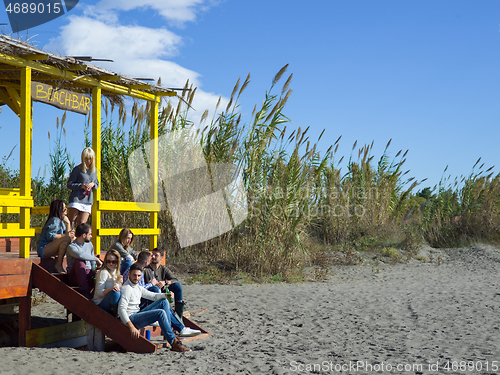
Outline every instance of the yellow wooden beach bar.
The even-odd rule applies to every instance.
[[[66,110],[91,114],[92,134],[92,147],[95,151],[97,172],[101,171],[101,110],[103,98],[118,99],[125,97],[150,102],[150,176],[151,186],[149,203],[122,202],[101,200],[100,188],[95,192],[92,213],[93,243],[96,254],[101,253],[101,236],[117,236],[122,228],[101,228],[101,214],[105,212],[150,212],[149,228],[132,228],[135,235],[149,235],[151,249],[157,246],[157,237],[160,233],[157,223],[157,217],[160,210],[157,194],[158,144],[158,109],[163,96],[176,96],[175,91],[136,79],[123,76],[89,63],[90,57],[68,57],[52,54],[34,47],[30,44],[5,35],[0,35],[0,107],[3,111],[9,108],[19,117],[20,139],[20,187],[12,189],[0,188],[0,214],[19,214],[19,222],[15,223],[0,221],[0,304],[19,304],[19,346],[38,346],[40,335],[31,334],[31,291],[33,287],[38,288],[76,314],[91,327],[95,327],[129,351],[142,352],[152,352],[158,347],[144,338],[132,340],[127,328],[118,320],[105,312],[41,267],[34,249],[33,236],[42,229],[31,227],[30,216],[48,214],[48,207],[35,207],[31,191],[32,169],[32,119],[36,114],[31,106],[34,100]],[[0,126],[15,126],[18,124],[3,124],[0,113]]]

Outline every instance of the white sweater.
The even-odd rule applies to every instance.
[[[131,321],[129,317],[135,313],[139,312],[140,308],[139,307],[141,298],[143,298],[155,301],[167,298],[165,293],[153,293],[142,287],[137,284],[132,284],[128,279],[124,284],[121,289],[121,297],[118,306],[118,313],[121,319],[125,324]]]
[[[120,281],[118,277],[115,276],[116,282],[113,281],[113,276],[105,267],[97,272],[95,289],[93,301],[95,304],[99,304],[103,300],[104,296],[104,290],[112,287],[116,285],[116,286],[120,287]],[[116,269],[114,273],[118,272]]]

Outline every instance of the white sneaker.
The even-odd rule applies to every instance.
[[[185,327],[181,330],[180,335],[182,337],[187,337],[196,336],[200,334],[202,332],[199,330],[194,330],[187,327]]]
[[[154,327],[160,327],[160,325],[158,321],[151,323],[150,325]]]

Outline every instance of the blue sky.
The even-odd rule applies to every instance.
[[[82,0],[69,14],[28,31],[39,48],[66,55],[89,55],[99,58],[112,58],[115,63],[100,63],[105,68],[135,77],[161,78],[165,87],[180,87],[188,77],[200,89],[194,104],[197,118],[208,108],[212,114],[219,95],[227,100],[237,79],[251,73],[252,79],[240,102],[245,122],[249,122],[254,105],[262,101],[275,73],[285,64],[289,64],[288,73],[293,73],[293,93],[284,112],[293,122],[287,129],[310,126],[309,135],[313,141],[326,129],[319,146],[324,151],[342,134],[338,156],[349,157],[353,143],[357,140],[358,146],[375,142],[373,154],[377,160],[391,137],[390,155],[394,156],[400,149],[409,150],[405,166],[417,180],[428,178],[419,188],[436,185],[446,166],[452,177],[469,174],[476,160],[481,156],[486,168],[499,163],[497,147],[500,137],[500,7],[499,1],[442,0],[438,1],[364,0],[323,1],[267,0],[227,0],[99,1]],[[62,116],[62,111],[36,102],[34,125],[34,176],[49,162],[47,132],[56,133],[56,116]],[[9,141],[2,143],[0,156],[8,154],[16,143],[18,122],[5,106],[0,114],[0,137]],[[84,115],[70,114],[66,122],[68,145],[77,161],[83,142]],[[0,10],[0,23],[8,21],[6,13]],[[10,165],[15,168],[19,159],[17,151]]]

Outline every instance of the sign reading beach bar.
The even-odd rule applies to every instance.
[[[91,98],[84,94],[74,92],[64,89],[58,88],[45,84],[37,82],[32,82],[32,100],[49,104],[61,109],[75,112],[87,115],[90,110]]]

